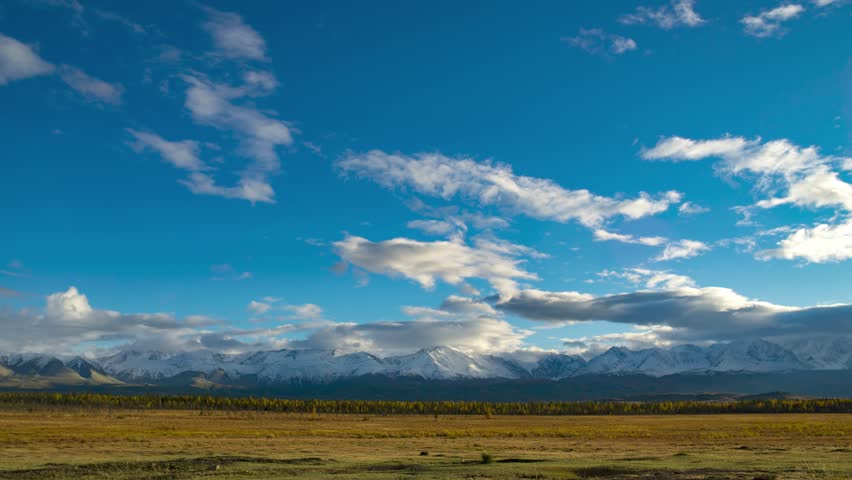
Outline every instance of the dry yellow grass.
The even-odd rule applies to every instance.
[[[313,415],[241,412],[153,411],[42,410],[30,411],[0,411],[0,478],[66,478],[61,471],[53,477],[15,471],[58,465],[88,465],[106,462],[141,462],[233,456],[280,460],[318,457],[322,461],[273,467],[235,459],[232,466],[226,459],[218,472],[242,472],[248,478],[286,478],[290,475],[321,478],[360,471],[358,478],[395,478],[402,472],[392,469],[358,470],[371,465],[398,465],[423,478],[453,478],[457,475],[478,475],[490,478],[576,478],[586,471],[600,477],[637,476],[649,472],[712,476],[717,474],[749,479],[763,475],[781,478],[852,478],[852,415],[701,415],[697,416],[525,417],[418,416]],[[176,469],[166,477],[124,476],[119,470],[108,478],[199,478],[193,470],[178,474]],[[476,465],[483,452],[489,452],[496,462],[492,465]],[[537,463],[506,462],[506,460],[541,460]]]

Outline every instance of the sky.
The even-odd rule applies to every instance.
[[[557,351],[587,356],[615,345],[641,348],[852,332],[852,124],[852,3],[844,0],[535,2],[242,2],[208,1],[120,3],[90,0],[8,0],[0,9],[0,351],[104,354],[121,349],[245,351],[276,348],[320,348],[391,355],[444,344],[477,353]]]

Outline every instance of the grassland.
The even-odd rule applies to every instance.
[[[416,478],[519,479],[527,478],[556,479],[594,478],[609,479],[739,478],[744,479],[852,479],[852,414],[772,414],[624,416],[435,416],[429,415],[377,416],[228,411],[77,409],[0,409],[0,479],[97,479],[296,478],[385,479]],[[492,463],[483,463],[483,452],[489,453]]]

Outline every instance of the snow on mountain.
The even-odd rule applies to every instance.
[[[788,339],[775,342],[796,354],[800,360],[818,369],[852,369],[852,337],[845,336],[829,337],[822,336],[805,338]]]
[[[693,345],[682,345],[668,349],[652,348],[634,351],[621,347],[614,347],[589,361],[586,366],[578,370],[576,374],[610,374],[639,373],[656,376],[699,371],[732,371],[765,372],[805,370],[815,367],[800,360],[796,354],[776,344],[760,340],[727,343],[720,343],[704,348]]]
[[[51,375],[69,368],[87,379],[95,373],[137,383],[154,383],[177,376],[198,373],[229,379],[254,376],[261,382],[284,382],[295,380],[327,381],[339,378],[375,374],[390,376],[414,376],[429,379],[498,378],[536,378],[556,380],[581,375],[638,374],[660,376],[681,373],[716,371],[725,372],[779,372],[816,369],[852,369],[852,336],[778,341],[755,340],[716,344],[706,347],[683,345],[667,349],[653,348],[634,351],[623,347],[614,347],[588,361],[577,356],[539,352],[533,356],[472,354],[449,346],[426,348],[411,354],[381,358],[368,353],[342,353],[331,350],[293,350],[263,351],[238,354],[223,354],[204,350],[178,353],[128,350],[94,361],[76,357],[66,362],[49,355],[25,354],[0,354],[0,365],[20,375]]]
[[[717,371],[740,371],[759,372],[804,370],[814,368],[800,360],[796,354],[776,344],[763,340],[755,340],[753,341],[743,341],[724,344],[715,344],[707,348],[708,358],[711,363],[711,369]]]
[[[577,371],[586,366],[586,361],[581,357],[573,355],[555,354],[551,354],[540,359],[533,367],[530,372],[534,378],[541,378],[557,380],[573,376]]]
[[[385,361],[388,367],[383,373],[392,375],[405,376],[418,376],[429,379],[476,378],[520,378],[528,375],[524,369],[510,361],[495,356],[487,355],[468,354],[452,347],[442,346],[428,349],[423,349],[413,354],[386,358]]]
[[[356,376],[381,372],[383,368],[383,361],[377,357],[363,352],[339,355],[334,350],[278,350],[280,351],[258,352],[243,359],[238,365],[243,369],[242,373],[252,373],[258,375],[260,379],[272,381],[284,381],[298,378],[303,379],[322,380],[343,377]]]
[[[376,373],[382,370],[382,360],[368,353],[358,353],[339,355],[329,350],[291,350],[265,351],[243,354],[222,354],[201,350],[170,355],[159,352],[148,352],[128,351],[119,353],[101,360],[100,363],[107,372],[118,377],[133,381],[153,381],[174,376],[187,371],[205,373],[210,373],[220,370],[229,377],[237,378],[243,375],[256,375],[259,379],[267,381],[284,381],[295,378],[319,380]]]
[[[65,369],[64,363],[57,358],[49,355],[37,354],[13,354],[0,357],[0,364],[2,364],[17,374],[26,375],[35,375],[48,376],[60,373]]]

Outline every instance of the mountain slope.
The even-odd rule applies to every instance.
[[[224,354],[204,350],[176,353],[128,350],[94,361],[78,357],[65,361],[49,355],[25,354],[0,355],[0,377],[5,384],[16,383],[83,385],[113,385],[121,383],[168,385],[175,386],[195,384],[213,388],[230,385],[269,385],[296,382],[326,382],[372,375],[394,378],[417,378],[428,380],[495,379],[521,380],[525,379],[562,380],[577,377],[616,375],[632,375],[658,377],[673,375],[721,372],[744,373],[777,373],[822,370],[842,370],[852,368],[852,340],[849,336],[773,342],[761,339],[717,344],[706,347],[692,345],[634,350],[616,346],[587,361],[579,356],[552,353],[512,354],[504,356],[472,353],[448,346],[426,348],[410,354],[381,358],[366,352],[342,353],[332,350],[282,350]]]

